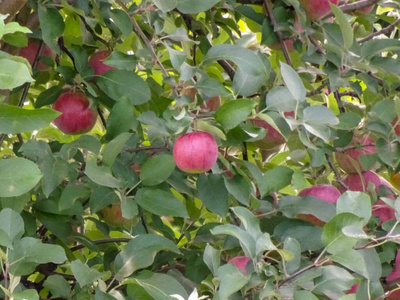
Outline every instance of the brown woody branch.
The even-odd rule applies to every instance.
[[[284,38],[281,32],[277,27],[277,23],[274,15],[273,12],[271,0],[264,0],[264,5],[266,9],[271,21],[271,25],[272,25],[277,36],[286,61],[288,65],[293,66],[292,63],[288,50],[284,41]]]
[[[26,4],[28,0],[0,0],[0,14],[6,15],[8,14],[9,15],[5,21],[6,23],[13,19],[20,9],[22,9],[25,4]]]
[[[374,37],[378,36],[382,34],[386,34],[389,33],[394,30],[397,25],[400,24],[400,19],[397,19],[395,22],[388,26],[384,28],[383,29],[373,33],[369,35],[364,38],[359,40],[358,42],[363,43],[374,38]]]

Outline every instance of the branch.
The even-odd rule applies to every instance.
[[[84,17],[80,15],[79,16],[84,25],[86,29],[92,36],[94,40],[99,41],[105,45],[105,46],[109,47],[109,45],[107,41],[106,41],[96,34],[86,21]]]
[[[288,50],[285,43],[284,44],[284,39],[282,34],[280,30],[278,29],[277,28],[277,23],[275,17],[273,13],[272,7],[271,0],[264,0],[264,5],[266,9],[271,21],[271,25],[273,26],[275,32],[278,37],[286,62],[292,67],[293,66],[292,63]]]
[[[310,97],[321,93],[324,88],[328,85],[327,81],[326,83],[323,83],[318,87],[314,90],[307,93],[306,96],[306,97]]]
[[[334,94],[336,101],[337,102],[340,113],[344,113],[345,111],[342,100],[341,101],[341,96],[339,92],[337,91],[335,91]]]
[[[98,245],[102,244],[115,243],[127,243],[133,239],[127,238],[106,238],[108,239],[103,239],[92,241],[94,244]],[[86,247],[85,246],[81,244],[76,246],[75,246],[70,249],[72,253],[73,252],[79,250]]]
[[[321,46],[315,38],[311,35],[307,35],[307,36],[309,40],[314,46],[317,49],[316,52],[322,55],[325,55],[326,54],[324,50],[323,50]]]
[[[328,164],[334,173],[336,181],[345,189],[348,190],[349,188],[342,180],[339,174],[339,173],[333,164],[328,154],[325,155]]]
[[[13,19],[20,9],[26,4],[28,0],[0,0],[0,14],[6,15],[8,14],[10,15],[6,18],[5,23],[6,23]]]
[[[364,38],[359,40],[358,42],[363,43],[374,38],[374,37],[379,36],[379,35],[388,33],[395,29],[395,28],[399,23],[400,25],[400,19],[397,19],[395,22],[388,26],[384,28],[383,29],[373,33],[369,35]]]
[[[166,70],[161,62],[158,58],[151,43],[140,27],[135,19],[135,18],[130,15],[129,16],[129,17],[133,26],[135,30],[140,36],[145,43],[147,47],[150,52],[153,59],[159,66],[165,78],[170,77],[170,75]],[[120,0],[115,0],[115,2],[119,5],[127,12],[128,12],[128,7]]]

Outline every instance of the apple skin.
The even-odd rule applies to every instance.
[[[236,265],[237,268],[243,271],[244,275],[247,275],[246,272],[245,268],[248,262],[249,260],[250,262],[250,258],[245,256],[236,256],[238,257],[231,258],[227,263]]]
[[[336,160],[341,169],[347,173],[355,173],[359,170],[363,171],[361,163],[359,160],[359,156],[365,154],[372,154],[376,152],[375,146],[366,146],[359,149],[355,149],[357,148],[347,150],[343,153],[339,152],[336,152],[335,155]],[[354,137],[350,144],[350,146],[356,145],[358,142],[361,146],[365,145],[374,144],[373,140],[367,136],[363,136],[361,139]]]
[[[68,134],[80,134],[88,132],[93,128],[96,122],[97,118],[97,113],[96,109],[92,109],[89,107],[90,103],[85,94],[78,92],[66,92],[61,95],[53,105],[53,109],[62,113],[59,117],[56,118],[53,122],[63,133]]]
[[[34,39],[29,39],[28,42],[28,46],[24,47],[19,50],[19,56],[23,57],[28,60],[28,61],[32,67],[35,58],[40,46],[40,40]],[[41,57],[46,56],[51,58],[54,59],[55,55],[53,51],[46,45],[43,45],[43,47],[41,53]],[[48,66],[39,61],[36,67],[36,68],[41,71],[47,71],[52,68]]]
[[[367,192],[366,191],[369,181],[375,185],[375,192],[377,192],[380,185],[384,185],[390,188],[392,188],[389,182],[388,182],[373,171],[368,171],[361,173],[363,180],[362,180],[359,174],[349,174],[343,179],[343,183],[347,185],[351,191]],[[379,217],[381,221],[380,225],[385,222],[389,220],[396,219],[394,209],[385,204],[384,200],[380,200],[372,205],[372,215]],[[346,191],[342,186],[338,189],[343,193]],[[388,198],[395,200],[393,196],[389,196]]]
[[[176,165],[183,171],[190,173],[203,173],[209,171],[213,167],[217,160],[218,154],[218,149],[217,144],[214,138],[211,134],[204,132],[196,132],[192,133],[187,133],[179,137],[174,144],[173,155]]]
[[[119,202],[118,204],[114,204],[110,207],[106,207],[102,209],[101,208],[102,219],[108,224],[119,227],[128,227],[132,224],[133,220],[134,219],[127,219],[123,217],[122,216],[121,205]]]
[[[330,2],[336,5],[338,4],[339,0],[300,0],[300,4],[305,11],[307,16],[309,20],[314,21],[322,19],[324,16],[328,15],[331,11],[331,9],[329,3]]]
[[[216,96],[208,100],[203,102],[200,106],[201,109],[207,109],[210,111],[214,111],[218,110],[221,105],[221,98],[220,96]]]
[[[312,196],[323,200],[329,203],[336,203],[338,199],[341,195],[340,191],[335,187],[331,185],[325,184],[319,184],[321,185],[311,186],[302,190],[297,195],[301,197],[308,196]],[[297,218],[307,221],[317,226],[322,226],[326,224],[313,215],[307,214],[302,214],[297,216]]]
[[[256,128],[257,127],[267,129],[267,131],[266,135],[262,140],[254,142],[254,144],[260,148],[260,149],[265,150],[274,148],[283,144],[286,142],[285,138],[275,129],[268,123],[262,119],[258,117],[256,117],[250,120]],[[287,117],[289,116],[293,117],[294,116],[294,112],[286,112],[283,114]]]
[[[93,54],[90,58],[88,62],[89,66],[93,68],[96,75],[102,76],[105,72],[116,69],[115,67],[109,66],[103,63],[103,60],[107,59],[111,54],[111,51],[105,50],[101,50],[103,51],[98,51]]]
[[[394,267],[392,272],[387,276],[385,280],[389,283],[398,280],[400,277],[400,251],[398,251],[396,255]],[[399,300],[400,298],[400,290],[398,290],[394,292],[389,294],[386,298],[386,299],[395,300]]]
[[[359,285],[360,284],[354,284],[351,288],[346,294],[346,295],[349,294],[354,294],[356,291]]]

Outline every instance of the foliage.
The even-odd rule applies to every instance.
[[[0,217],[1,298],[9,299],[190,299],[384,299],[399,284],[396,257],[400,232],[400,200],[396,198],[399,191],[383,181],[380,187],[366,183],[365,189],[352,191],[343,181],[345,173],[339,168],[334,154],[363,146],[350,144],[354,135],[368,135],[376,146],[376,152],[359,156],[358,172],[372,168],[383,178],[389,179],[400,171],[398,124],[400,79],[399,2],[367,0],[332,7],[332,14],[311,22],[297,0],[67,0],[5,0],[0,10]],[[218,161],[208,173],[186,174],[176,167],[172,154],[174,142],[182,134],[199,130],[211,133],[219,146]],[[51,107],[65,90],[84,92],[99,115],[95,128],[83,135],[65,135],[51,123],[60,114]],[[343,191],[336,204],[312,196],[298,197],[299,190],[318,184],[331,184]],[[90,56],[99,50],[109,50],[112,54],[103,62],[113,68],[99,76],[88,63]],[[115,204],[122,208],[119,217],[131,220],[119,226],[108,224],[103,220],[102,209]],[[28,44],[28,37],[42,41],[32,65],[17,52]],[[260,142],[274,132],[286,142],[267,149]],[[227,261],[237,255],[250,258],[243,271]],[[375,211],[383,207],[393,213],[391,219],[382,223]],[[222,98],[222,106],[214,111],[202,105],[216,97]],[[47,45],[56,56],[39,56]],[[270,125],[264,128],[251,121],[257,117]],[[375,4],[371,12],[362,15],[356,11]],[[306,221],[310,215],[323,224],[319,226]],[[346,294],[356,283],[358,287],[354,294]],[[48,68],[37,68],[39,62]]]

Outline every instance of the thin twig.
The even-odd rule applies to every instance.
[[[292,63],[291,59],[282,34],[280,30],[277,27],[277,23],[275,17],[273,13],[272,4],[270,0],[264,0],[264,5],[267,11],[269,18],[270,16],[271,23],[278,38],[286,61],[288,65],[293,66]]]
[[[357,149],[365,147],[371,147],[376,145],[374,144],[366,144],[362,145],[357,145],[357,146],[355,145],[343,147],[338,147],[333,150],[336,152],[343,153],[348,150],[355,149]]]
[[[170,75],[166,70],[162,63],[161,62],[158,58],[151,43],[140,27],[135,19],[135,18],[130,15],[129,16],[129,17],[133,26],[135,30],[140,36],[145,43],[147,47],[150,52],[153,59],[159,66],[165,78],[170,77]],[[115,2],[119,5],[127,12],[128,12],[128,7],[120,0],[115,0]]]
[[[350,189],[349,188],[342,180],[339,174],[339,173],[333,164],[328,154],[325,155],[325,156],[329,166],[333,172],[335,176],[336,181],[346,190]]]
[[[310,97],[321,93],[324,88],[328,85],[328,82],[323,82],[321,85],[314,90],[307,93],[306,96],[306,97]]]
[[[99,116],[100,116],[101,121],[104,128],[105,130],[107,127],[107,125],[106,120],[102,111],[99,107],[97,107],[97,111]]]
[[[325,55],[326,54],[324,50],[322,48],[318,41],[311,35],[309,35],[307,36],[309,40],[316,48],[316,52],[322,55]]]
[[[388,26],[384,28],[383,29],[373,33],[358,41],[359,43],[363,43],[374,38],[374,37],[378,36],[382,34],[386,34],[390,32],[395,29],[395,28],[399,23],[400,25],[400,19],[397,19],[395,22]]]
[[[334,95],[339,109],[340,113],[344,113],[345,111],[342,100],[341,101],[341,96],[339,92],[339,91],[335,90],[337,91],[334,91]]]
[[[109,48],[109,45],[107,41],[106,41],[96,34],[86,21],[84,17],[80,15],[79,16],[84,25],[86,29],[92,36],[94,40],[99,41]]]
[[[91,242],[97,245],[103,244],[114,243],[127,243],[133,239],[127,238],[105,238],[107,239],[102,239],[93,241]],[[72,253],[73,252],[79,250],[86,247],[85,246],[81,244],[76,246],[75,246],[70,249]]]
[[[380,1],[381,0],[362,0],[360,1],[350,2],[344,5],[340,5],[339,8],[340,10],[341,8],[342,12],[347,13],[362,9],[369,6],[374,5]],[[331,17],[335,15],[332,12],[324,17],[325,19]]]

